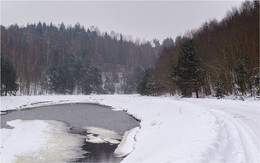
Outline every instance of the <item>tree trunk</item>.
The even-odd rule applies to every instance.
[[[195,88],[196,94],[196,98],[199,98],[198,93],[198,88],[196,80],[195,82]]]

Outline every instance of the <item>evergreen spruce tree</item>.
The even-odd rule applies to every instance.
[[[5,59],[1,57],[1,95],[3,95],[7,96],[7,94],[14,95],[15,95],[16,91],[18,90],[18,86],[16,82],[17,78],[15,69],[14,69],[13,65],[10,61]]]
[[[157,88],[155,80],[154,70],[152,69],[147,69],[143,74],[139,83],[137,86],[137,92],[142,95],[153,95],[157,92]]]
[[[202,70],[199,66],[199,60],[196,56],[196,51],[195,46],[192,40],[187,40],[186,42],[182,44],[181,50],[178,57],[178,62],[176,66],[173,66],[172,79],[177,84],[180,89],[182,93],[183,97],[190,97],[192,96],[192,92],[196,92],[196,96],[198,99],[198,96],[199,74],[200,74]]]
[[[238,87],[237,89],[242,95],[246,94],[247,88],[247,84],[249,79],[248,74],[249,76],[249,70],[246,68],[245,61],[246,60],[238,59],[237,64],[235,70],[235,83]]]
[[[224,86],[224,82],[220,79],[222,78],[218,77],[214,85],[214,89],[216,93],[216,95],[215,96],[219,99],[224,97],[225,91]]]
[[[102,75],[101,71],[98,67],[94,66],[90,66],[88,69],[88,76],[89,82],[91,87],[95,93],[101,93],[102,91]]]
[[[50,91],[53,92],[60,94],[66,94],[68,92],[67,87],[67,82],[68,78],[66,68],[63,66],[50,66],[47,71],[48,77],[48,86]]]
[[[102,83],[103,85],[102,78],[102,74],[100,69],[95,66],[91,66],[89,67],[88,67],[86,72],[84,81],[83,92],[85,94],[89,94],[93,92],[96,93],[101,93],[103,92]]]
[[[167,38],[163,40],[162,45],[164,47],[169,47],[175,44],[174,43],[174,42],[172,38]]]

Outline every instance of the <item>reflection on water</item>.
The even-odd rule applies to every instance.
[[[117,145],[107,143],[103,143],[99,144],[85,142],[83,146],[82,147],[85,151],[89,151],[90,152],[83,155],[86,156],[75,161],[76,162],[111,162],[111,163],[118,162],[122,161],[122,158],[116,157],[113,154],[114,151],[117,147]]]
[[[64,122],[71,128],[70,132],[86,136],[87,134],[86,130],[86,126],[93,126],[110,130],[114,131],[121,136],[127,131],[139,125],[135,119],[128,115],[123,111],[112,111],[109,107],[93,104],[63,104],[59,105],[47,106],[37,108],[17,111],[12,111],[7,114],[1,116],[1,128],[6,127],[6,122],[17,119],[28,120],[55,120]],[[114,157],[113,153],[117,146],[108,144],[110,143],[96,144],[85,142],[81,149],[87,151],[84,158],[76,160],[76,162],[119,162],[123,159]]]

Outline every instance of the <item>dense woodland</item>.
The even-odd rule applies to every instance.
[[[244,94],[255,96],[257,92],[260,95],[259,88],[259,1],[245,1],[240,8],[234,8],[228,12],[225,18],[219,22],[216,20],[212,20],[203,24],[199,29],[186,33],[184,37],[176,37],[174,46],[168,48],[164,48],[160,56],[157,61],[155,72],[157,85],[160,89],[158,94],[167,92],[173,94],[182,92],[183,96],[187,97],[191,96],[191,93],[198,93],[202,96],[209,95],[215,95],[222,98],[225,95],[246,95]],[[193,43],[188,51],[189,55],[186,59],[191,61],[191,56],[195,57],[192,63],[180,66],[184,51],[186,45],[191,39]],[[188,74],[188,78],[182,77],[182,81],[176,79],[176,70],[178,70]],[[196,76],[192,82],[190,77],[196,73]],[[183,86],[191,91],[185,93]]]
[[[144,95],[158,95],[167,93],[174,94],[180,94],[184,97],[196,96],[200,97],[211,95],[221,98],[226,95],[249,95],[253,96],[260,95],[259,86],[259,1],[245,1],[240,8],[234,8],[219,22],[214,19],[205,23],[198,29],[188,32],[183,36],[176,37],[174,42],[171,38],[166,38],[161,45],[157,38],[150,42],[129,39],[121,34],[115,33],[102,33],[96,28],[86,29],[79,24],[72,26],[66,26],[62,23],[57,26],[45,23],[31,24],[25,26],[12,25],[8,27],[1,26],[1,57],[12,62],[17,75],[18,95],[29,94],[44,94],[48,93],[69,94],[114,93],[133,93],[137,92]],[[6,87],[1,85],[1,92]]]
[[[145,69],[154,66],[159,52],[162,46],[155,38],[153,45],[149,42],[144,41],[142,42],[138,39],[134,41],[128,40],[121,34],[116,33],[112,31],[110,34],[100,32],[97,28],[91,27],[90,29],[86,29],[79,24],[65,27],[63,23],[57,26],[40,22],[37,24],[29,24],[25,27],[16,25],[12,25],[8,27],[1,26],[1,56],[11,61],[17,73],[19,87],[18,94],[44,94],[49,93],[68,94],[77,94],[82,93],[86,94],[93,93],[132,93],[136,91],[137,76]],[[173,41],[168,38],[164,40],[165,46],[170,46]]]

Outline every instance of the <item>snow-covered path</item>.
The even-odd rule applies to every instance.
[[[183,99],[183,101],[198,105],[206,108],[212,110],[216,110],[225,112],[225,113],[243,123],[244,123],[253,130],[258,137],[260,137],[260,101],[248,101],[230,100],[226,100],[206,99]]]
[[[222,140],[220,141],[223,149],[220,154],[224,156],[226,162],[260,162],[260,140],[260,108],[259,101],[246,101],[220,100],[221,101],[210,99],[199,99],[195,100],[187,99],[183,100],[196,105],[205,107],[210,110],[213,115],[218,119],[218,123],[222,125],[222,130],[220,131]]]
[[[130,141],[125,143],[125,148],[130,149],[130,153],[122,162],[146,162],[150,163],[157,162],[223,162],[232,163],[236,162],[255,163],[260,162],[259,158],[260,154],[259,144],[260,140],[260,114],[259,101],[241,101],[208,99],[175,99],[172,97],[144,97],[137,95],[92,95],[90,96],[39,96],[5,97],[1,98],[1,110],[13,109],[27,107],[60,103],[77,102],[92,102],[107,105],[120,110],[126,110],[128,113],[141,120],[139,131],[135,131],[136,135],[131,134],[133,139],[129,138]]]
[[[259,153],[259,141],[255,133],[252,132],[249,127],[242,123],[225,113],[221,111],[213,111],[212,109],[212,112],[216,117],[218,119],[218,123],[222,124],[222,129],[220,132],[220,139],[219,141],[222,148],[223,148],[220,154],[224,156],[224,161],[227,162],[259,162],[259,155],[256,155],[256,153]]]

